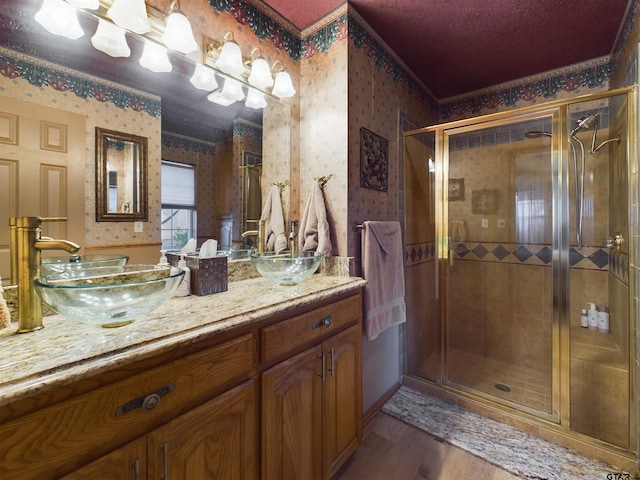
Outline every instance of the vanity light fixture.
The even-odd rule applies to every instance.
[[[151,28],[147,15],[145,1],[143,0],[115,0],[107,12],[107,14],[119,27],[141,34],[149,32]]]
[[[44,0],[42,6],[35,16],[35,20],[51,33],[71,39],[76,39],[82,37],[84,33],[78,20],[76,9],[71,5],[61,0]]]
[[[215,91],[208,95],[207,98],[210,102],[216,103],[223,106],[228,106],[236,102],[235,101],[235,100],[229,98],[223,95],[221,91]]]
[[[194,73],[190,80],[191,84],[195,87],[201,90],[211,91],[216,89],[218,86],[214,71],[213,69],[203,64],[198,63],[196,65]]]
[[[139,61],[140,65],[154,72],[170,72],[172,69],[172,65],[169,60],[167,50],[165,47],[147,39],[145,39],[145,43],[143,53]]]
[[[272,68],[273,72],[276,72],[274,86],[272,92],[273,95],[281,98],[294,96],[296,92],[293,86],[292,81],[290,75],[286,72],[282,64],[279,60],[274,63]]]
[[[268,105],[267,104],[266,99],[264,93],[259,90],[253,88],[249,88],[247,98],[245,104],[246,107],[257,109],[264,108]]]
[[[164,34],[162,36],[162,42],[170,49],[186,54],[196,51],[198,49],[198,45],[195,40],[191,26],[188,19],[180,9],[180,5],[178,0],[173,0],[169,8]]]
[[[241,75],[244,71],[244,66],[240,47],[234,39],[232,32],[227,32],[224,37],[224,43],[215,64],[216,68],[218,68],[222,71],[231,75]]]
[[[222,95],[229,99],[235,101],[239,101],[244,99],[244,93],[242,89],[242,84],[238,81],[232,78],[226,78],[222,91]]]
[[[100,5],[99,0],[67,0],[67,2],[77,8],[82,9],[97,10]]]
[[[269,66],[266,60],[262,57],[260,49],[256,47],[251,51],[251,71],[248,80],[250,84],[258,88],[262,89],[273,86],[274,82]]]
[[[125,37],[125,31],[116,25],[103,19],[99,19],[99,23],[95,34],[91,39],[92,45],[97,49],[113,57],[130,57],[131,51]]]

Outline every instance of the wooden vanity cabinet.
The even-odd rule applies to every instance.
[[[272,358],[274,350],[286,358],[286,351],[279,346],[287,343],[294,352],[297,346],[312,343],[307,349],[281,361],[262,374],[262,479],[329,479],[356,449],[361,440],[361,335],[361,297],[358,295],[262,329],[263,357]]]
[[[61,480],[103,480],[107,479],[122,480],[161,479],[257,479],[257,469],[258,435],[256,419],[256,389],[254,381],[249,381],[209,401],[139,439],[106,455],[62,478]]]
[[[300,479],[329,478],[357,448],[361,439],[361,293],[358,289],[331,301],[320,302],[223,333],[130,365],[124,365],[53,390],[0,407],[0,479],[119,480],[168,479],[177,480],[218,478],[231,479]]]

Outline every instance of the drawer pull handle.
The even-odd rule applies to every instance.
[[[331,315],[328,315],[312,325],[312,329],[315,330],[322,327],[328,328],[331,324],[331,319],[332,319]]]
[[[163,475],[161,476],[161,480],[169,480],[169,466],[168,464],[169,460],[168,447],[168,443],[164,442],[162,446],[163,464]]]
[[[131,463],[131,467],[134,475],[134,480],[140,480],[140,462],[138,458]]]
[[[146,411],[150,411],[157,407],[160,402],[160,398],[174,390],[175,386],[174,384],[169,384],[156,390],[140,396],[117,408],[115,412],[115,416],[121,416],[139,408],[142,408]]]

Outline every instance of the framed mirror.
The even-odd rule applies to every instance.
[[[108,130],[96,127],[96,222],[115,221],[148,221],[147,191],[147,138],[120,132]]]

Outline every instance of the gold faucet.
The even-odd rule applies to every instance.
[[[256,253],[260,254],[264,253],[265,239],[266,221],[261,218],[258,222],[258,230],[249,230],[242,233],[241,235],[243,239],[247,237],[255,236],[257,237],[256,244]]]
[[[51,217],[47,218],[35,217],[11,217],[9,224],[10,228],[11,282],[18,285],[18,333],[32,332],[43,328],[41,299],[33,287],[33,281],[40,276],[41,266],[41,250],[62,250],[74,255],[80,250],[80,246],[70,241],[53,239],[41,236],[42,222],[66,221],[66,217]]]

